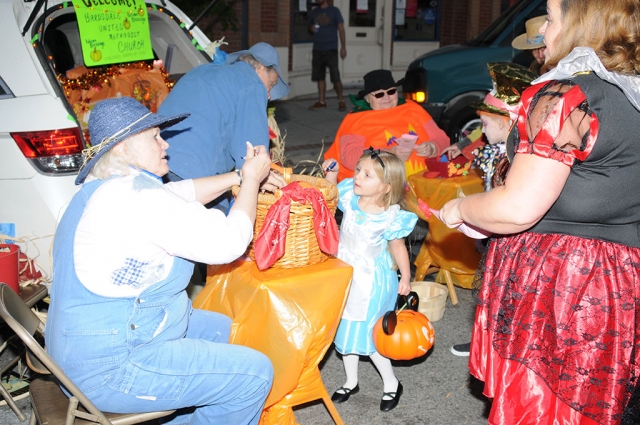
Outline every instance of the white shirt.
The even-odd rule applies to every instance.
[[[113,178],[102,184],[90,199],[79,222],[74,242],[75,256],[75,269],[79,279],[87,289],[100,295],[114,297],[129,297],[136,296],[153,284],[166,278],[171,269],[175,256],[209,264],[221,264],[228,263],[243,255],[253,236],[253,226],[248,216],[243,212],[235,211],[226,216],[219,210],[206,208],[195,200],[195,190],[192,180],[163,184],[152,176],[135,171],[132,175]]]

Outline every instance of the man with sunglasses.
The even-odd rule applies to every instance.
[[[339,163],[338,174],[338,182],[353,175],[356,163],[365,148],[371,146],[376,149],[388,150],[404,160],[407,176],[426,169],[424,158],[437,156],[450,144],[450,140],[444,131],[439,128],[431,116],[417,103],[399,97],[398,86],[389,70],[380,69],[369,72],[364,77],[364,88],[356,96],[350,95],[350,99],[355,105],[354,110],[347,115],[339,128],[334,141],[325,154],[325,159],[336,158]]]

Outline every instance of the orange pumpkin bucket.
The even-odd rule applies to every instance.
[[[427,317],[419,312],[408,310],[404,310],[397,312],[388,312],[395,313],[396,318],[395,323],[395,330],[387,329],[388,325],[393,324],[393,320],[390,316],[386,315],[380,318],[374,327],[373,332],[373,340],[377,350],[381,355],[394,360],[411,360],[425,355],[433,345],[435,341],[435,332],[433,326]]]

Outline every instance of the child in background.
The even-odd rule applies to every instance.
[[[519,65],[511,63],[492,63],[488,65],[494,84],[494,88],[485,98],[483,102],[470,103],[470,106],[478,110],[478,114],[482,122],[482,130],[488,143],[478,148],[473,151],[473,164],[483,172],[484,190],[488,191],[494,187],[502,185],[508,169],[509,163],[506,153],[506,142],[512,127],[517,117],[517,113],[520,106],[519,102],[521,93],[527,88],[536,77],[532,72]],[[470,356],[470,342],[451,346],[451,352],[457,356]],[[478,285],[482,282],[481,271],[484,260],[484,254],[474,280],[474,295],[478,291]],[[442,152],[454,158],[462,152],[454,144]],[[486,246],[482,246],[482,251],[486,251]]]
[[[496,170],[509,165],[506,156],[506,141],[512,126],[516,118],[519,107],[520,94],[527,88],[536,77],[535,73],[520,65],[512,63],[502,62],[498,63],[489,63],[488,67],[493,80],[493,90],[487,94],[483,102],[472,102],[468,105],[477,110],[482,123],[482,130],[488,143],[483,146],[472,151],[473,164],[483,172],[484,190],[487,191],[494,187],[502,184],[507,171],[496,173]],[[461,141],[446,148],[441,152],[451,158],[455,158],[461,154],[465,154],[466,141]]]
[[[375,323],[388,311],[394,309],[398,294],[407,295],[410,291],[411,272],[408,252],[403,239],[411,232],[417,221],[417,215],[400,208],[404,196],[406,175],[404,162],[392,153],[368,148],[358,160],[353,178],[344,179],[338,186],[339,192],[338,208],[344,213],[341,224],[338,257],[353,267],[354,271],[348,299],[335,338],[336,350],[342,355],[347,381],[332,395],[332,400],[337,403],[345,402],[359,391],[358,380],[359,355],[369,356],[383,379],[383,395],[380,405],[382,412],[396,408],[404,388],[394,374],[390,360],[378,353],[373,341],[372,333]],[[336,184],[338,167],[336,159],[327,159],[323,164],[327,180]],[[401,274],[400,280],[394,266],[394,260]]]

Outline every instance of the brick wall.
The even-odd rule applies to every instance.
[[[290,42],[291,14],[291,5],[290,1],[266,0],[239,0],[233,3],[238,23],[237,32],[230,29],[223,31],[220,25],[213,22],[213,18],[207,16],[199,25],[211,40],[217,40],[224,36],[228,45],[221,47],[225,52],[232,52],[247,48],[258,42],[263,41],[277,47],[288,46]],[[247,2],[247,46],[242,46],[243,2]]]
[[[500,15],[502,3],[502,0],[442,0],[440,36],[441,46],[457,44],[470,39],[478,35],[494,20]]]
[[[223,40],[229,44],[221,47],[222,50],[226,52],[234,52],[242,49],[242,35],[241,31],[242,25],[242,1],[238,1],[233,4],[237,19],[238,30],[234,31],[231,29],[223,30],[220,24],[215,22],[215,17],[208,16],[202,19],[202,20],[198,25],[208,37],[212,41],[220,39],[224,36],[226,38]]]
[[[291,24],[290,1],[266,0],[248,0],[248,42],[249,46],[261,41],[266,42],[276,47],[288,46],[290,42],[290,32]]]
[[[442,6],[440,28],[440,42],[442,46],[447,45],[460,43],[468,38],[467,30],[469,25],[469,6],[470,0],[443,0],[441,4]]]
[[[260,5],[261,21],[261,32],[266,33],[271,33],[278,32],[278,15],[277,0],[262,0]]]

